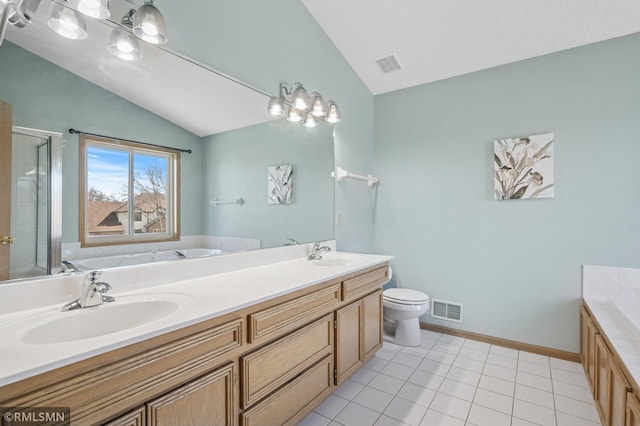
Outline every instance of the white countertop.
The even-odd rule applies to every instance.
[[[104,272],[101,279],[108,282],[114,289],[108,293],[117,299],[112,304],[123,303],[136,297],[149,298],[178,295],[183,301],[177,310],[155,321],[122,331],[85,339],[61,343],[43,344],[25,343],[23,336],[29,330],[40,324],[65,315],[77,315],[82,322],[82,315],[101,306],[68,312],[59,312],[64,302],[77,298],[82,278],[78,276],[58,278],[20,285],[24,288],[8,286],[5,292],[0,285],[0,314],[0,345],[2,360],[0,367],[0,387],[38,374],[206,320],[303,288],[346,274],[391,261],[391,256],[331,253],[324,258],[347,255],[359,259],[357,264],[319,266],[303,257],[284,261],[282,255],[271,256],[269,263],[254,252],[242,258],[242,254],[189,261],[177,261],[151,267],[129,268]],[[47,304],[40,302],[32,307],[19,299],[30,295],[24,293],[35,288],[43,289],[40,293],[51,296]],[[14,311],[6,304],[18,303],[23,309]],[[150,273],[158,278],[154,281],[146,277]],[[194,270],[199,271],[199,276],[195,276]],[[247,266],[248,262],[257,266]]]

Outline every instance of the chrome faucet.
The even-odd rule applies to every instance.
[[[299,245],[299,242],[293,238],[287,237],[286,239],[290,241],[290,242],[284,244],[285,246],[292,245]]]
[[[61,261],[63,267],[61,271],[62,273],[67,272],[71,273],[80,272],[80,269],[73,264],[72,262],[65,260]]]
[[[306,258],[309,260],[318,260],[322,259],[322,255],[320,253],[324,252],[328,252],[331,251],[331,248],[327,246],[321,246],[322,242],[318,241],[319,242],[315,242],[312,249],[312,253]]]
[[[174,250],[174,252],[173,253],[177,255],[179,259],[185,259],[187,257],[182,251],[178,250]]]
[[[62,311],[67,311],[101,305],[102,303],[109,302],[113,302],[116,298],[102,294],[111,290],[111,286],[105,282],[98,281],[98,277],[102,274],[102,271],[92,271],[85,276],[83,284],[82,291],[80,298],[63,306]]]

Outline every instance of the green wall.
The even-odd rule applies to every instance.
[[[62,162],[63,204],[63,242],[78,242],[79,164],[78,135],[68,134],[69,128],[121,138],[193,150],[193,154],[181,154],[181,235],[201,235],[202,211],[202,143],[200,138],[146,110],[135,105],[47,61],[5,41],[0,49],[0,99],[11,104],[13,108],[13,125],[62,133],[63,137]]]
[[[373,97],[330,40],[299,0],[277,0],[273,1],[253,0],[221,0],[213,2],[200,2],[197,12],[179,2],[162,2],[161,9],[167,20],[169,35],[169,47],[239,79],[265,92],[276,95],[280,81],[291,83],[299,81],[310,91],[317,91],[339,103],[344,120],[335,127],[335,156],[336,164],[352,172],[365,175],[370,173],[373,160]],[[372,248],[373,202],[372,191],[360,182],[346,180],[336,186],[336,211],[342,215],[341,223],[334,227],[339,250],[371,252]],[[269,101],[265,98],[265,110]]]
[[[312,129],[303,128],[299,123],[290,123],[285,120],[277,120],[204,138],[203,157],[205,168],[204,208],[205,214],[203,233],[209,235],[259,239],[263,247],[281,246],[289,242],[286,238],[292,238],[302,243],[333,239],[333,198],[334,181],[330,174],[334,167],[332,128],[325,124]],[[292,203],[288,205],[267,204],[267,167],[282,164],[293,164],[293,188]],[[209,205],[210,199],[233,200],[243,196],[244,206]]]
[[[579,339],[578,309],[581,296],[581,264],[594,264],[640,267],[640,168],[637,163],[640,156],[640,34],[620,38],[375,97],[375,150],[374,171],[381,180],[374,227],[376,250],[396,256],[393,263],[396,285],[424,290],[432,297],[464,303],[464,323],[428,321],[493,336],[577,352]],[[521,136],[555,132],[555,199],[500,201],[493,200],[493,139]]]

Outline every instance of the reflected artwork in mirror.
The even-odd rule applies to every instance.
[[[47,27],[46,16],[51,1],[42,0],[32,16],[32,23],[24,28],[9,27],[0,51],[0,99],[12,106],[11,125],[61,134],[62,189],[51,195],[61,206],[61,217],[51,218],[62,227],[62,237],[51,241],[63,260],[81,263],[80,259],[167,250],[179,260],[178,250],[204,248],[208,254],[287,245],[289,236],[302,243],[333,238],[333,199],[334,181],[329,175],[334,168],[333,128],[323,122],[311,129],[282,120],[273,120],[265,108],[269,95],[167,49],[141,42],[141,60],[122,60],[109,52],[109,38],[114,29],[127,31],[117,17],[126,14],[130,6],[125,0],[112,2],[112,20],[101,21],[86,17],[88,36],[85,40],[69,40],[58,36]],[[107,136],[193,151],[181,154],[178,191],[180,211],[180,240],[171,245],[152,247],[151,243],[89,248],[80,248],[80,177],[79,136],[68,132],[72,128]],[[266,171],[270,166],[292,164],[295,189],[288,204],[268,204]],[[51,273],[60,272],[59,256],[50,267]],[[229,204],[217,203],[213,200],[231,200]],[[1,144],[12,143],[2,138]]]

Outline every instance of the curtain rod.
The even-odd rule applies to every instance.
[[[71,128],[68,130],[70,134],[84,134],[92,136],[100,137],[109,139],[118,140],[154,147],[168,149],[180,152],[192,154],[192,150],[188,149],[183,149],[170,147],[154,144],[119,138],[115,138],[110,136],[81,131]]]

